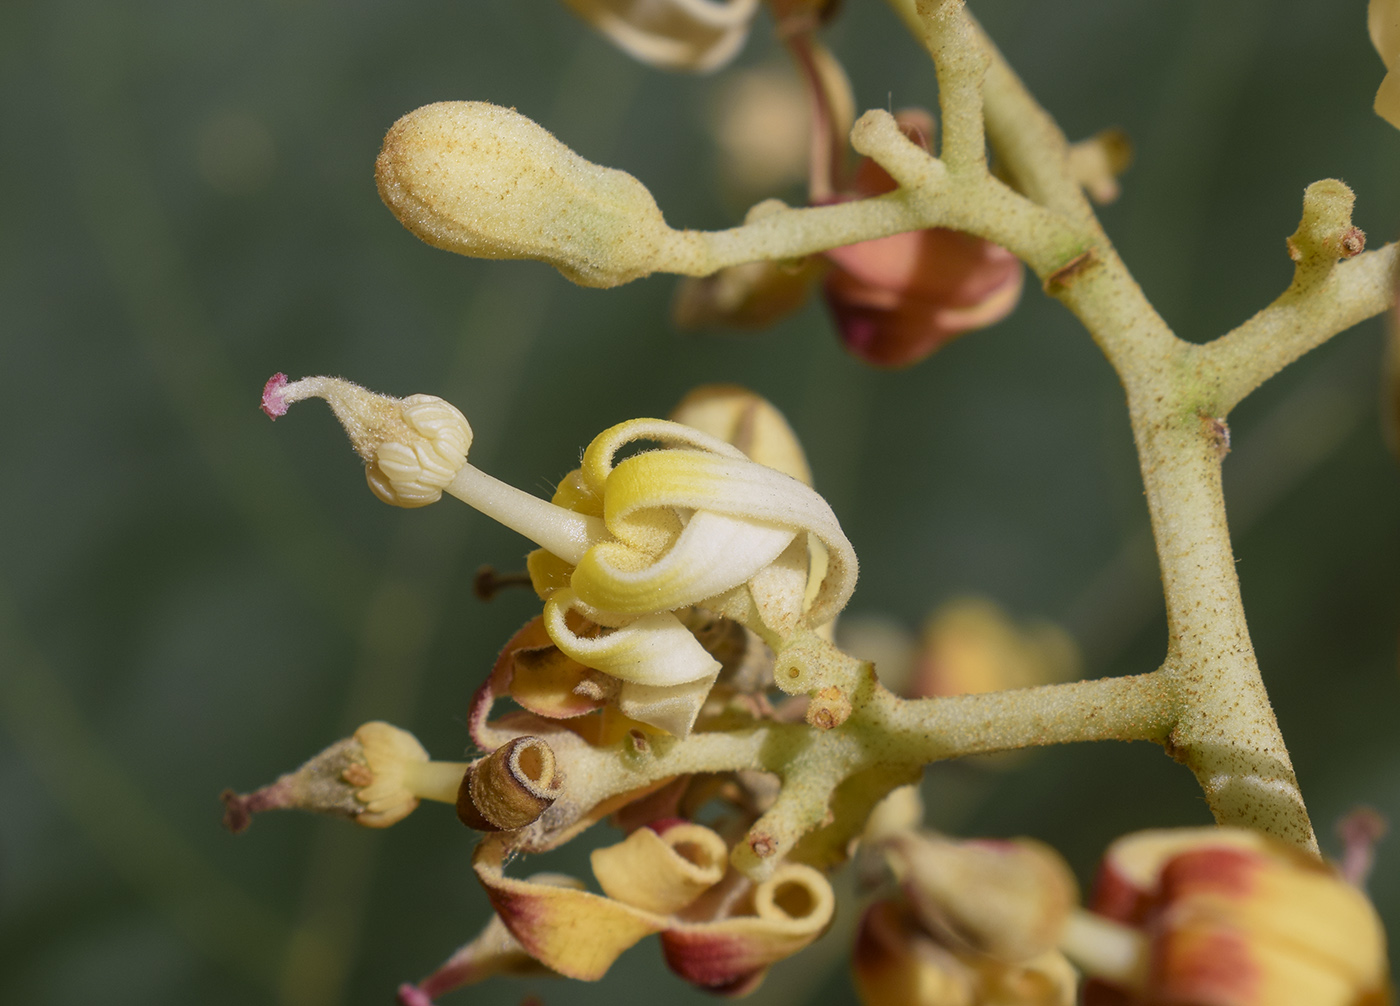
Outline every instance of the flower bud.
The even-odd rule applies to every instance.
[[[826,296],[847,350],[875,366],[896,368],[912,365],[961,333],[990,325],[1008,315],[1018,302],[1024,277],[1019,262],[1010,252],[981,238],[942,227],[899,234],[833,249],[826,253],[836,266],[825,279]],[[876,196],[896,189],[896,182],[878,165],[867,159],[858,169],[855,188],[859,196]],[[926,145],[934,124],[926,112],[902,111],[895,119],[908,137]]]
[[[1026,961],[1054,948],[1077,898],[1077,886],[1067,865],[1053,849],[1029,839],[959,842],[924,834],[906,832],[886,840],[887,857],[924,929],[949,948],[970,950],[1007,963]]]
[[[467,827],[482,831],[513,831],[533,823],[551,806],[562,791],[562,777],[558,770],[553,751],[546,742],[536,737],[520,737],[508,743],[472,765],[463,776],[456,803],[458,817]]]
[[[950,949],[925,932],[907,907],[893,900],[874,903],[861,920],[852,957],[853,974],[859,998],[868,1006],[899,1004],[903,1006],[1071,1006],[1076,1000],[1077,976],[1065,956],[1051,950],[1018,964],[1010,964],[970,952]]]
[[[690,240],[667,226],[649,190],[631,175],[584,160],[540,126],[517,112],[482,102],[445,102],[425,106],[401,118],[389,130],[375,168],[381,198],[408,229],[430,245],[474,257],[498,259],[536,259],[550,263],[574,283],[609,288],[663,268],[677,244]]]
[[[738,385],[715,384],[697,387],[688,393],[671,413],[671,420],[702,431],[736,447],[753,461],[784,473],[808,485],[812,485],[812,474],[799,440],[782,413],[763,397]]]
[[[339,378],[311,377],[291,383],[280,372],[266,382],[261,409],[273,419],[285,414],[289,405],[312,396],[326,399],[366,465],[366,478],[372,492],[383,502],[409,509],[436,502],[464,465],[473,438],[469,423],[455,407],[436,396],[417,394],[401,400],[381,395]]]
[[[1080,660],[1074,641],[1061,628],[1045,620],[1021,626],[1014,623],[1000,607],[988,600],[969,598],[946,603],[928,620],[914,659],[908,694],[921,697],[985,693],[1052,683],[1077,677]]]
[[[920,930],[906,908],[893,901],[879,901],[870,907],[861,920],[852,957],[853,976],[859,999],[868,1006],[899,1003],[911,1006],[974,1006],[976,989],[975,972],[951,951],[938,945]]]
[[[744,329],[766,329],[801,308],[806,302],[813,285],[824,273],[827,264],[819,257],[811,257],[792,264],[763,260],[723,268],[708,276],[683,278],[678,285],[672,307],[672,319],[683,330],[723,326]]]
[[[1112,1003],[1181,1003],[1193,1006],[1353,1006],[1390,1002],[1384,931],[1374,908],[1362,893],[1317,858],[1256,833],[1237,829],[1210,828],[1138,833],[1116,841],[1106,854],[1092,908],[1102,915],[1139,931],[1150,943],[1149,966],[1118,976],[1093,967],[1097,949],[1090,939],[1080,953],[1066,946],[1097,980],[1085,1000],[1091,1006]]]

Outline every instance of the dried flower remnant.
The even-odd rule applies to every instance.
[[[1070,172],[1095,202],[1101,205],[1109,204],[1117,200],[1122,191],[1118,179],[1130,167],[1133,157],[1133,145],[1127,134],[1118,129],[1106,129],[1093,136],[1071,145],[1068,156]]]
[[[1078,918],[1063,941],[1067,954],[1095,980],[1086,988],[1085,1006],[1131,1006],[1170,1002],[1204,1006],[1378,1006],[1391,1001],[1384,933],[1374,907],[1358,889],[1317,858],[1256,833],[1237,829],[1209,828],[1143,832],[1120,839],[1106,852],[1091,907],[1096,914]]]
[[[547,743],[539,738],[527,736],[516,738],[470,766],[462,778],[456,801],[458,817],[468,827],[482,831],[513,831],[533,823],[552,805],[562,789],[563,782],[553,751]]]
[[[860,358],[878,366],[895,368],[913,365],[961,333],[995,324],[1011,312],[1019,299],[1024,277],[1020,261],[1006,250],[983,239],[943,227],[903,233],[833,249],[826,253],[836,267],[826,276],[824,291],[845,347]],[[898,186],[885,170],[867,158],[857,169],[854,186],[857,197],[871,197],[894,191]],[[934,127],[932,118],[920,110],[902,111],[895,118],[905,136],[926,147]]]

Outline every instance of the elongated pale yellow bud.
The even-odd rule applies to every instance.
[[[408,229],[430,245],[476,258],[544,260],[580,286],[610,287],[644,276],[673,262],[675,251],[698,242],[698,237],[671,230],[644,184],[624,172],[596,165],[579,156],[539,125],[514,111],[482,102],[444,102],[423,107],[399,119],[387,133],[375,170],[381,198]]]
[[[562,790],[562,779],[558,771],[553,751],[545,741],[535,737],[520,737],[506,744],[472,766],[463,777],[457,800],[457,816],[467,826],[480,831],[513,831],[532,823],[551,806]]]
[[[411,509],[436,502],[465,464],[473,433],[466,419],[454,406],[435,396],[419,394],[401,400],[371,392],[341,378],[311,377],[289,384],[285,375],[277,374],[266,383],[261,408],[273,419],[284,414],[290,404],[311,397],[323,398],[329,403],[365,463],[368,486],[381,501]]]

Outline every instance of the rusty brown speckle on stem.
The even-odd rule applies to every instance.
[[[1047,292],[1068,287],[1097,260],[1094,251],[1090,249],[1081,253],[1053,272],[1046,279],[1044,285]]]
[[[749,837],[748,844],[755,855],[760,859],[768,859],[776,853],[778,846],[777,840],[771,835],[765,832],[760,832]]]

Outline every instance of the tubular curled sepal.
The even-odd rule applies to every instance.
[[[471,766],[463,777],[456,804],[458,817],[468,827],[482,831],[514,831],[533,823],[551,806],[562,791],[562,780],[552,748],[539,737],[526,736],[514,739]]]
[[[721,879],[727,867],[727,849],[722,838],[709,828],[686,822],[678,822],[668,827],[645,826],[636,830],[622,843],[594,850],[591,854],[592,869],[603,890],[609,897],[647,911],[668,914],[684,908]]]

